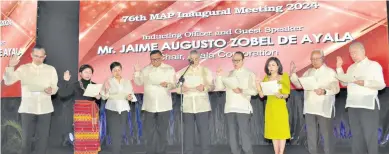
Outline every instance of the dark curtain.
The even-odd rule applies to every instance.
[[[17,112],[20,102],[20,98],[2,98],[2,108],[1,115],[3,127],[2,132],[2,142],[3,152],[11,151],[20,147],[14,139],[20,130],[14,127],[20,127],[20,118]],[[289,114],[292,139],[287,143],[290,145],[306,145],[306,132],[304,124],[303,107],[303,91],[292,91],[287,103]],[[210,116],[210,130],[213,145],[223,145],[227,144],[227,131],[224,113],[225,96],[225,92],[211,92],[210,97],[212,109],[212,113]],[[60,145],[61,141],[60,135],[67,134],[72,124],[72,102],[60,102],[54,103],[55,111],[53,115],[52,126],[50,133],[50,143],[54,146]],[[333,134],[336,138],[336,146],[350,146],[350,140],[352,134],[349,128],[347,112],[345,108],[346,91],[343,88],[336,98],[336,114],[333,125]],[[126,126],[126,132],[123,133],[123,143],[129,145],[142,145],[144,141],[142,135],[143,130],[148,128],[142,128],[143,118],[142,112],[140,111],[142,103],[142,94],[138,94],[137,97],[139,101],[131,104],[131,111],[128,116],[128,123]],[[258,145],[267,145],[272,143],[264,139],[264,118],[265,102],[257,97],[253,97],[251,103],[253,107],[253,113],[251,119],[251,133],[253,144]],[[389,133],[389,101],[389,96],[386,89],[380,92],[379,97],[381,104],[380,116],[379,139],[378,141],[382,147],[388,147]],[[167,141],[171,145],[180,145],[180,95],[173,94],[174,109],[171,113],[170,124]],[[102,133],[103,145],[109,144],[109,134],[106,134],[106,128],[102,128]],[[105,115],[103,105],[101,111],[101,117]],[[104,124],[104,118],[101,118],[101,124]]]
[[[292,91],[290,98],[288,100],[287,105],[289,113],[290,126],[292,138],[287,144],[294,145],[307,145],[306,140],[306,131],[303,110],[303,91]],[[227,144],[227,128],[224,114],[225,92],[211,92],[210,95],[212,110],[210,117],[210,128],[212,140],[211,141],[213,145]],[[336,145],[344,145],[349,146],[352,135],[348,123],[348,116],[345,108],[346,94],[345,88],[336,97],[335,117],[333,123],[333,134],[336,138]],[[253,144],[258,145],[266,145],[272,143],[264,138],[264,121],[265,101],[256,96],[252,98],[253,113],[251,119],[251,133]],[[143,119],[142,112],[140,111],[142,103],[142,96],[140,93],[137,97],[139,101],[138,103],[132,104],[132,112],[129,116],[129,124],[127,128],[127,133],[124,137],[124,141],[128,140],[128,144],[136,144],[143,143],[142,132],[141,130],[146,128],[142,128],[142,123]],[[170,128],[168,132],[168,139],[169,144],[174,145],[180,144],[180,95],[172,94],[174,103],[170,121]],[[389,117],[388,113],[389,105],[384,102],[389,102],[388,94],[384,94],[386,91],[381,91],[379,96],[381,104],[380,116],[381,122],[379,129],[378,127],[379,135],[379,142],[381,146],[386,146],[389,138]],[[323,142],[321,138],[319,142]]]
[[[55,67],[58,74],[59,82],[63,81],[63,75],[66,70],[69,70],[71,74],[71,82],[78,81],[78,67],[79,33],[79,1],[38,1],[37,35],[36,44],[39,44],[45,48],[47,53],[46,63]],[[59,133],[72,128],[72,118],[64,118],[62,121],[61,117],[70,117],[72,114],[72,104],[67,103],[60,100],[54,96],[53,101],[55,111],[52,118],[50,135],[51,145],[57,145],[56,140],[62,140],[64,133]]]

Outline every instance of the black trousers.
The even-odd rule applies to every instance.
[[[124,130],[126,123],[127,125],[128,112],[126,111],[121,112],[120,115],[118,112],[109,110],[106,110],[107,119],[108,131],[111,138],[111,140],[112,154],[119,154],[121,153],[122,137]]]
[[[145,121],[144,133],[146,141],[146,153],[149,154],[166,154],[167,137],[169,122],[170,111],[153,113],[145,111],[144,113]]]
[[[376,106],[374,110],[365,109],[361,108],[348,108],[349,122],[352,135],[351,142],[352,140],[352,154],[378,154],[378,139],[379,117],[379,111],[376,104]]]
[[[22,140],[22,154],[31,154],[32,152],[32,140],[34,136],[38,138],[34,153],[37,154],[46,154],[48,143],[51,119],[51,113],[39,115],[34,114],[22,113],[21,113],[22,135],[23,135]]]
[[[333,154],[334,150],[334,140],[333,129],[332,118],[328,118],[318,115],[309,114],[305,114],[305,119],[307,131],[307,135],[308,149],[310,153],[311,154],[318,154],[318,147],[319,131],[322,136],[323,136],[324,140],[324,153],[327,154]]]
[[[195,136],[195,128],[197,125],[197,129],[199,133],[200,139],[200,143],[202,152],[200,153],[205,154],[210,154],[210,137],[211,137],[209,129],[209,113],[211,112],[204,112],[200,113],[195,113],[197,114],[191,113],[185,113],[183,114],[184,126],[184,146],[185,154],[194,154]]]
[[[227,113],[226,115],[227,119],[228,135],[229,139],[229,143],[231,151],[232,154],[241,154],[243,150],[243,154],[253,154],[251,139],[250,134],[250,120],[251,114],[239,113]],[[239,146],[239,141],[241,141],[241,146]]]

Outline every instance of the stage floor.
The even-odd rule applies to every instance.
[[[143,146],[123,146],[122,149],[122,154],[145,154]],[[285,154],[309,154],[305,147],[303,146],[287,146],[286,149]],[[53,147],[49,149],[48,154],[70,154],[72,153],[72,149],[68,147]],[[272,146],[254,146],[254,153],[263,154],[274,154]],[[213,145],[211,154],[229,154],[229,147],[227,146],[214,146]],[[335,154],[351,154],[351,150],[350,147],[337,147],[336,150]],[[167,152],[167,154],[180,154],[181,150],[180,147],[176,146],[169,146]],[[385,149],[381,148],[380,150],[380,154],[389,154],[389,149],[387,148]],[[99,154],[110,154],[110,149],[104,148],[103,149]]]

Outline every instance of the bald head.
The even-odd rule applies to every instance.
[[[321,67],[324,63],[324,52],[321,50],[313,50],[311,53],[311,63],[313,67],[317,69]]]
[[[349,52],[351,57],[353,61],[357,63],[358,62],[359,62],[366,58],[365,54],[365,50],[364,45],[360,42],[353,42],[350,46],[349,48]]]

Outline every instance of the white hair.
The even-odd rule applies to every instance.
[[[365,48],[363,44],[360,42],[354,42],[350,44],[349,49],[354,48],[358,48],[362,51],[365,52]]]
[[[190,51],[190,52],[188,56],[188,59],[191,59],[191,55],[196,55],[200,56],[199,52],[197,50],[194,50]]]
[[[313,50],[311,53],[311,54],[319,52],[317,53],[320,53],[321,57],[322,57],[326,56],[324,55],[324,51],[319,49],[315,49],[317,50]]]

